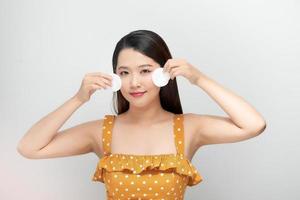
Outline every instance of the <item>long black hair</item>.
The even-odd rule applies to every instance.
[[[129,48],[139,52],[146,56],[151,58],[158,63],[163,67],[167,60],[172,58],[171,54],[164,40],[156,33],[152,31],[146,30],[137,30],[129,33],[120,39],[116,45],[113,55],[112,60],[113,68],[113,72],[116,73],[117,62],[119,54],[123,49]],[[167,85],[160,88],[159,97],[160,95],[160,102],[163,108],[164,109],[175,114],[183,114],[177,85],[176,77],[172,80],[170,79]],[[115,113],[120,114],[126,112],[129,108],[129,103],[124,97],[119,89],[119,91],[113,93],[113,106]],[[117,92],[117,97],[115,96]]]

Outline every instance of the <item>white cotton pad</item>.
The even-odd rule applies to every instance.
[[[112,80],[112,87],[109,88],[114,92],[118,91],[121,87],[122,83],[121,79],[118,75],[114,73],[110,73],[110,75],[111,75],[113,79]]]
[[[167,85],[169,81],[170,77],[169,73],[167,72],[163,72],[163,68],[159,67],[160,68],[155,69],[152,74],[152,80],[155,85],[159,87],[161,87]]]

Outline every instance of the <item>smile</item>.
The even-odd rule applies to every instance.
[[[130,95],[132,95],[134,97],[140,97],[144,95],[144,93],[147,93],[145,92],[141,92],[137,93],[130,93]]]

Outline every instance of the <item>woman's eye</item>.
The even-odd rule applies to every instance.
[[[149,73],[152,71],[146,69],[147,70],[142,70],[143,72],[147,71],[145,72]]]
[[[121,71],[123,72],[120,72],[121,77],[123,74],[121,73],[125,72],[128,73],[125,71]]]
[[[149,73],[152,71],[146,69],[144,70],[142,70],[142,72]],[[123,73],[129,74],[127,73],[129,72],[123,71],[119,73],[121,74],[119,75],[123,76],[124,74]]]

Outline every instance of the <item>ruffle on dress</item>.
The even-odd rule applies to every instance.
[[[139,174],[144,171],[151,170],[170,170],[178,174],[183,175],[188,177],[188,184],[186,185],[192,186],[197,184],[203,180],[202,177],[196,169],[189,160],[178,154],[172,154],[150,155],[141,155],[119,154],[111,154],[103,157],[98,161],[97,167],[92,180],[97,181],[104,182],[103,177],[105,171],[111,172],[116,171],[127,171],[128,173]]]

